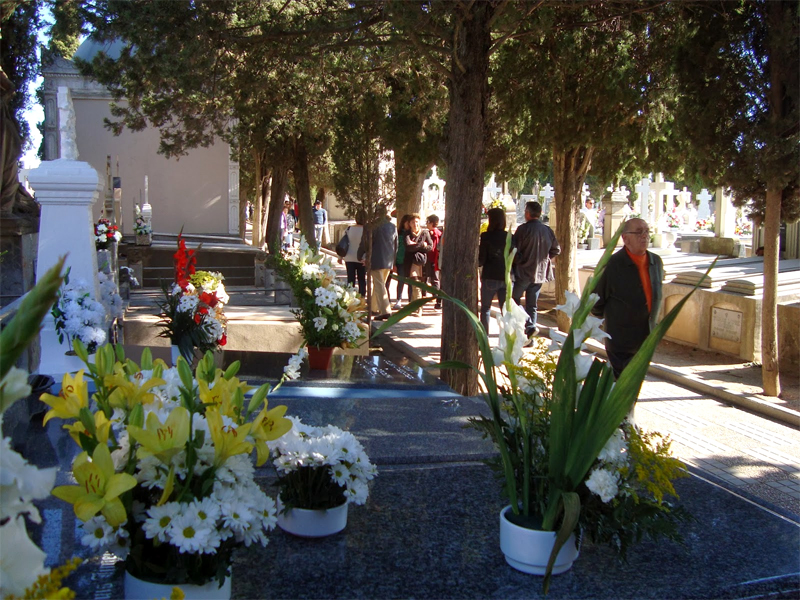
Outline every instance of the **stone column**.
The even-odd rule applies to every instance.
[[[603,241],[605,247],[609,244],[613,235],[624,221],[627,215],[628,199],[629,191],[622,189],[618,189],[612,192],[610,200],[604,202],[605,211],[603,233]],[[617,247],[622,244],[621,236],[617,243]]]
[[[637,206],[639,209],[640,217],[650,225],[652,225],[649,210],[649,204],[650,186],[651,182],[649,178],[644,178],[633,187],[637,194]]]
[[[735,209],[732,204],[730,196],[726,194],[723,187],[718,187],[715,194],[716,198],[715,236],[722,238],[733,238],[735,229]]]

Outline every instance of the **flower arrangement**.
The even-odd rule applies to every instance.
[[[0,598],[73,598],[75,593],[62,586],[62,580],[82,562],[78,558],[52,570],[44,566],[46,555],[29,537],[26,525],[26,517],[36,524],[41,522],[40,514],[33,502],[47,497],[53,487],[58,468],[41,469],[31,464],[12,448],[10,438],[1,438],[0,446],[0,540]],[[0,425],[2,425],[3,412],[15,402],[31,394],[27,371],[13,366],[39,332],[41,323],[55,301],[63,280],[60,274],[64,263],[63,259],[42,276],[36,286],[24,297],[17,313],[0,332]]]
[[[303,236],[297,249],[290,249],[275,257],[276,272],[290,285],[299,307],[292,311],[301,325],[303,337],[307,345],[318,347],[356,347],[366,336],[367,326],[363,320],[366,315],[366,303],[353,286],[338,283],[331,259],[308,245]]]
[[[284,417],[286,406],[268,408],[269,385],[262,385],[247,402],[244,395],[253,389],[236,377],[238,362],[223,370],[214,368],[212,354],[208,351],[193,374],[187,362],[179,358],[177,368],[167,368],[161,359],[153,361],[149,349],[143,351],[140,366],[125,358],[121,346],[100,348],[95,364],[90,364],[84,348],[76,342],[76,350],[87,365],[86,375],[97,389],[90,399],[83,371],[65,375],[60,396],[44,394],[41,400],[50,406],[44,422],[56,417],[66,420],[65,428],[82,451],[73,462],[72,474],[78,484],[55,487],[53,495],[72,504],[79,520],[83,522],[83,544],[97,551],[110,551],[125,560],[128,574],[156,583],[201,585],[215,578],[221,585],[229,571],[232,550],[239,545],[268,544],[266,534],[276,523],[275,503],[256,485],[251,455],[255,449],[257,465],[262,465],[270,458],[267,444],[290,430],[292,423]]]
[[[175,281],[171,286],[164,288],[164,300],[159,303],[161,318],[158,323],[162,329],[159,335],[170,339],[171,343],[179,347],[181,353],[188,362],[192,360],[194,348],[198,348],[203,352],[216,349],[227,344],[226,327],[227,321],[224,314],[224,306],[229,299],[223,284],[223,276],[219,273],[195,270],[196,250],[188,250],[181,235],[178,236],[178,251],[174,254],[175,270]]]
[[[319,428],[305,425],[298,418],[289,417],[293,429],[279,439],[268,444],[274,456],[273,463],[279,475],[278,483],[280,500],[285,509],[297,508],[310,509],[329,509],[348,503],[364,505],[369,493],[368,482],[377,475],[377,469],[369,460],[360,442],[350,433],[331,425]]]
[[[112,224],[107,218],[100,218],[94,226],[95,243],[97,249],[107,249],[112,242],[118,242],[122,240],[122,235],[117,225]]]
[[[152,233],[152,228],[149,222],[145,218],[142,213],[140,206],[137,204],[134,209],[135,215],[133,230],[136,235],[148,235]]]
[[[748,236],[752,235],[752,222],[748,220],[741,220],[736,223],[734,230],[734,234],[738,236]]]
[[[714,219],[707,218],[705,219],[700,219],[696,221],[695,227],[695,231],[709,231],[713,232],[715,227]]]
[[[673,229],[682,227],[683,223],[681,215],[674,209],[665,213],[666,223],[668,227]]]
[[[105,306],[93,298],[92,290],[86,282],[80,280],[72,283],[69,280],[69,270],[64,279],[64,283],[59,289],[56,301],[51,310],[59,343],[63,344],[66,338],[69,347],[73,340],[80,340],[88,349],[89,353],[94,353],[98,347],[106,343],[107,335],[107,315]]]
[[[613,236],[580,298],[568,293],[566,304],[556,307],[572,319],[568,334],[556,337],[552,350],[559,353],[531,370],[520,366],[524,351],[526,311],[508,298],[499,321],[498,345],[492,348],[477,316],[463,302],[427,285],[411,282],[432,294],[454,302],[468,317],[476,333],[481,357],[480,368],[456,361],[448,361],[447,368],[475,368],[485,390],[483,395],[491,414],[472,422],[491,438],[499,452],[495,465],[502,477],[503,490],[510,502],[508,521],[525,528],[556,532],[555,542],[545,571],[544,588],[547,592],[555,558],[574,530],[580,525],[597,541],[607,541],[621,551],[644,534],[677,537],[676,520],[685,517],[663,498],[674,491],[668,481],[679,473],[680,463],[668,457],[668,444],[655,443],[655,437],[644,436],[622,423],[634,405],[655,349],[691,293],[684,297],[656,327],[615,383],[610,366],[584,352],[588,338],[603,339],[602,321],[589,313],[599,297],[591,292],[602,273],[621,234],[624,224]],[[430,299],[423,298],[412,302],[385,322],[374,335],[378,335]],[[506,245],[506,282],[510,286],[510,269],[515,251]],[[626,466],[621,459],[622,454],[630,459]]]

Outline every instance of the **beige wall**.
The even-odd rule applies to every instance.
[[[156,129],[133,132],[127,129],[119,136],[115,136],[103,126],[103,118],[111,118],[108,99],[78,98],[73,97],[76,116],[76,129],[79,160],[89,162],[105,182],[106,156],[110,154],[112,162],[112,174],[116,175],[116,164],[119,160],[119,175],[122,181],[122,229],[124,234],[132,234],[134,204],[144,197],[144,176],[149,177],[149,200],[153,210],[153,228],[156,233],[176,233],[182,228],[187,233],[228,234],[229,146],[221,142],[208,148],[195,149],[179,160],[166,158],[158,153],[159,135]],[[99,218],[102,207],[102,198],[94,207],[95,219]]]

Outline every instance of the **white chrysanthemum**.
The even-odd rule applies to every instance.
[[[222,521],[225,527],[229,528],[236,534],[240,534],[244,532],[249,525],[254,516],[249,507],[243,502],[237,500],[222,504]]]
[[[108,547],[108,551],[112,553],[122,560],[125,560],[129,554],[131,545],[129,533],[124,527],[120,526],[116,530],[111,542]]]
[[[194,295],[185,294],[181,296],[176,309],[178,311],[176,312],[193,314],[199,303],[199,297]]]
[[[618,484],[617,475],[606,469],[602,468],[597,468],[591,472],[590,476],[586,481],[586,485],[589,490],[600,497],[604,503],[608,503],[615,497],[618,492]]]
[[[605,462],[620,465],[628,463],[628,448],[624,432],[619,427],[609,439],[599,454],[598,459]]]
[[[323,317],[315,317],[313,320],[314,325],[318,332],[324,329],[327,323],[327,318]]]
[[[362,331],[358,323],[354,321],[351,321],[344,324],[343,332],[349,342],[355,342],[362,337]]]
[[[214,341],[221,339],[224,332],[223,326],[216,318],[207,315],[202,324],[202,328],[208,339]]]
[[[102,550],[111,544],[115,534],[114,530],[103,516],[95,516],[84,523],[82,527],[85,532],[81,539],[82,544],[96,551]]]
[[[194,553],[202,551],[206,545],[208,540],[210,531],[201,524],[190,514],[181,514],[173,519],[169,527],[169,535],[171,544],[177,547],[181,553]]]
[[[315,304],[323,308],[328,307],[333,307],[337,304],[338,297],[335,291],[331,289],[322,287],[319,287],[314,290]]]
[[[152,539],[156,539],[162,542],[169,541],[170,529],[173,521],[180,516],[181,510],[181,505],[176,502],[168,502],[163,505],[150,507],[147,511],[148,518],[146,519],[142,528],[147,538]]]

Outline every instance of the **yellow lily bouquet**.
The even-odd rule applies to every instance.
[[[108,550],[125,560],[128,574],[154,583],[202,585],[215,578],[221,586],[229,571],[232,550],[238,545],[267,544],[266,533],[276,525],[276,505],[254,482],[253,450],[259,467],[270,458],[267,444],[290,430],[293,423],[284,417],[286,406],[268,408],[269,385],[260,386],[245,403],[245,394],[254,389],[237,378],[238,361],[223,371],[214,367],[212,354],[208,351],[194,373],[183,359],[172,369],[159,359],[154,361],[148,348],[143,351],[140,366],[125,357],[121,346],[99,348],[94,363],[89,363],[85,347],[77,341],[73,347],[88,369],[65,375],[59,396],[43,395],[41,399],[52,408],[45,414],[45,423],[56,416],[66,421],[64,427],[82,450],[71,467],[77,485],[58,486],[52,494],[72,504],[77,517],[83,522],[83,543],[99,552]],[[91,379],[95,390],[90,399],[89,384]]]

